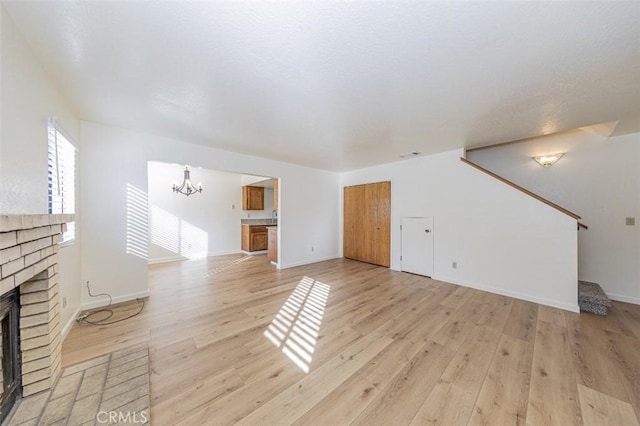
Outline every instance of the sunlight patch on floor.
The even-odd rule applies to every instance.
[[[263,334],[303,371],[308,374],[311,363],[331,286],[304,276]]]
[[[226,263],[222,265],[208,271],[204,276],[206,279],[214,275],[239,265],[253,258],[253,257],[248,255],[243,257],[242,257]]]

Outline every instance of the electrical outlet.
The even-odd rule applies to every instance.
[[[67,305],[67,298],[63,296],[62,299],[62,306],[64,309]]]
[[[314,252],[314,248],[312,245],[311,250],[311,252]]]
[[[235,204],[231,204],[233,205],[231,207],[233,211],[235,208]]]
[[[635,226],[635,217],[626,217],[625,220],[625,225],[628,226]]]
[[[458,264],[457,261],[453,261],[451,266],[452,266],[453,269],[457,269]]]

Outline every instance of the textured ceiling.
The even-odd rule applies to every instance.
[[[400,154],[416,151],[426,154],[458,148],[492,144],[604,122],[629,120],[640,123],[640,2],[626,2],[136,2],[3,2],[4,7],[62,91],[66,92],[81,118],[216,147],[331,170],[346,170],[397,160]]]

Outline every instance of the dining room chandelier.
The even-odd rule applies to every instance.
[[[179,185],[175,182],[173,182],[172,187],[173,192],[183,194],[187,196],[197,193],[201,193],[203,189],[202,187],[202,183],[200,183],[196,186],[193,185],[190,178],[190,172],[188,166],[185,166],[184,175],[183,181],[181,185]]]

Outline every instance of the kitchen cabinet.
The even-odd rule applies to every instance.
[[[278,262],[278,235],[276,226],[267,227],[268,231],[268,251],[267,256],[269,261],[276,263]]]
[[[242,233],[241,249],[246,252],[263,251],[268,249],[268,238],[267,227],[263,225],[242,225]]]
[[[242,200],[243,210],[264,210],[264,188],[255,186],[243,186],[242,196]]]
[[[344,257],[388,267],[390,266],[390,208],[391,186],[389,181],[369,184],[344,187],[344,222],[343,251]]]

